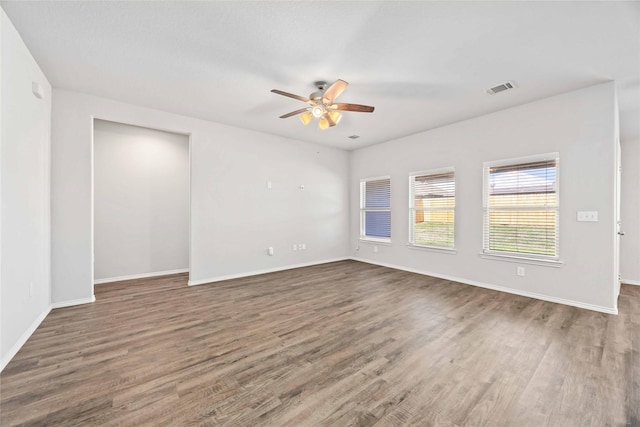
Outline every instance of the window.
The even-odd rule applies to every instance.
[[[502,255],[544,259],[558,259],[558,228],[559,214],[558,173],[558,152],[545,155],[500,162],[484,163],[484,246],[483,250],[484,254]]]
[[[390,242],[391,232],[391,228],[390,219],[391,215],[390,202],[390,177],[379,177],[362,180],[360,184],[360,211],[361,215],[360,224],[360,237],[363,239]]]
[[[409,176],[410,194],[410,221],[409,244],[419,246],[428,246],[442,248],[454,248],[455,192],[455,183],[453,167],[441,170],[417,173]]]

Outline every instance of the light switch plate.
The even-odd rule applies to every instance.
[[[577,214],[577,221],[584,222],[597,222],[598,220],[598,211],[578,211]]]

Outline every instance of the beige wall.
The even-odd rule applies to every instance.
[[[47,314],[50,308],[50,164],[49,162],[51,113],[51,86],[3,10],[0,9],[1,29],[1,81],[2,105],[0,117],[1,127],[1,248],[0,255],[1,292],[0,329],[1,371]],[[42,86],[43,98],[38,98],[32,92],[32,86],[34,82]]]
[[[391,245],[381,245],[359,241],[358,199],[351,201],[351,242],[357,259],[549,300],[612,313],[617,311],[616,289],[614,196],[615,166],[615,87],[613,83],[606,83],[552,97],[385,143],[353,151],[351,158],[351,193],[357,194],[359,179],[369,176],[391,175],[392,206]],[[558,152],[560,159],[560,264],[551,266],[481,256],[483,244],[483,163],[543,154]],[[456,253],[415,250],[408,246],[408,178],[411,171],[437,169],[454,166],[456,173]],[[576,222],[576,211],[599,211],[599,222]],[[524,277],[516,275],[517,267],[524,267],[526,272]]]

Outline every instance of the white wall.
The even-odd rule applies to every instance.
[[[1,312],[0,349],[2,370],[48,313],[50,305],[50,253],[49,164],[51,109],[51,86],[5,14],[1,10],[1,90],[2,96],[0,117],[1,129],[1,252],[0,269],[1,285],[0,298]],[[44,92],[43,100],[36,98],[32,92],[32,81],[41,84]]]
[[[353,152],[351,159],[351,246],[356,258],[466,282],[609,312],[616,312],[613,252],[615,239],[614,196],[615,161],[614,124],[615,87],[612,82],[546,99]],[[482,166],[483,162],[545,153],[560,152],[560,259],[564,263],[560,268],[523,264],[482,258]],[[456,240],[457,254],[451,255],[408,248],[408,172],[454,166],[456,174]],[[374,253],[372,244],[360,243],[360,251],[355,251],[359,235],[358,183],[359,179],[390,174],[392,190],[392,246],[377,245],[379,252]],[[578,210],[598,210],[599,222],[575,222]],[[525,266],[526,277],[515,276],[517,265]]]
[[[94,231],[95,279],[102,280],[188,269],[189,261],[189,136],[95,119],[94,126]]]
[[[626,234],[620,238],[621,257],[620,272],[623,283],[629,283],[640,285],[640,139],[630,141],[621,141],[622,161],[621,213],[622,229]]]
[[[193,284],[226,277],[346,257],[348,250],[348,152],[341,150],[264,134],[77,93],[55,89],[53,95],[52,120],[52,299],[55,303],[88,302],[93,298],[91,181],[92,137],[92,117],[118,122],[191,135],[191,256],[190,279]],[[306,243],[307,250],[294,252],[291,246],[296,243]],[[265,252],[268,246],[275,247],[275,255],[271,257]],[[267,189],[267,180],[272,181],[272,189]]]

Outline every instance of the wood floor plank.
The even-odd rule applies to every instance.
[[[352,261],[343,261],[188,288],[186,274],[131,280],[95,286],[96,303],[53,310],[0,375],[0,425],[128,425],[295,426],[636,426],[640,425],[640,287],[622,285],[618,317]]]

